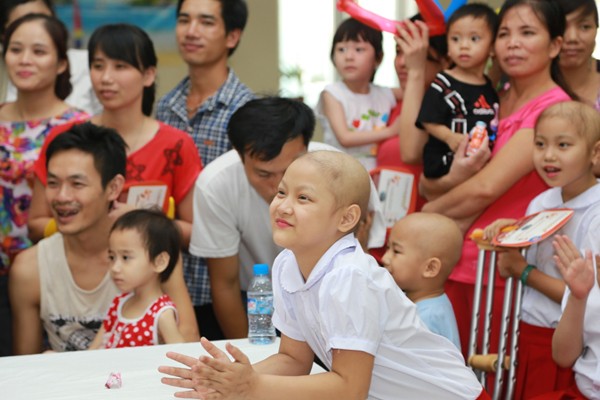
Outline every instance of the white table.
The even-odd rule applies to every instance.
[[[59,400],[103,399],[123,399],[132,400],[171,399],[178,389],[162,384],[159,379],[164,376],[157,370],[160,365],[178,365],[164,355],[169,350],[192,356],[198,356],[206,353],[199,343],[183,343],[178,344],[144,347],[45,354],[24,356],[0,357],[0,400],[25,399],[55,399]],[[277,352],[279,344],[278,340],[272,345],[251,345],[246,338],[230,341],[242,350],[253,363],[261,360]],[[104,385],[111,372],[120,372],[122,376],[123,388],[108,390]],[[217,347],[224,349],[226,341],[215,341]],[[314,365],[311,373],[324,372],[319,366]]]

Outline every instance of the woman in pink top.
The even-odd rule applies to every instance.
[[[465,170],[453,167],[466,161],[466,157],[457,157],[449,174],[436,180],[422,180],[422,188],[435,199],[425,205],[424,211],[441,213],[454,219],[466,232],[462,256],[447,283],[446,292],[452,301],[458,323],[463,353],[468,352],[468,344],[478,250],[474,243],[468,239],[473,229],[483,228],[498,218],[518,218],[524,215],[528,202],[548,187],[535,172],[532,159],[533,149],[533,128],[539,114],[550,105],[571,98],[561,86],[563,81],[558,68],[557,57],[560,51],[565,24],[565,17],[555,0],[507,0],[500,11],[500,24],[495,45],[495,54],[500,66],[509,79],[509,83],[500,98],[500,117],[497,138],[490,162],[470,177],[465,180]],[[496,284],[491,345],[497,347],[504,281],[497,279]]]

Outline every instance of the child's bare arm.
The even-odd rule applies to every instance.
[[[498,219],[489,225],[484,228],[483,239],[490,241],[502,231],[502,229],[515,224],[517,220],[508,218],[502,218]]]
[[[557,235],[552,243],[556,253],[554,257],[558,268],[571,291],[568,298],[560,320],[553,336],[552,347],[553,360],[561,367],[571,367],[580,355],[584,348],[583,337],[583,332],[585,309],[588,295],[595,283],[591,251],[587,251],[585,259],[581,257],[579,251],[567,236]]]
[[[423,126],[427,132],[439,140],[445,142],[450,148],[454,152],[458,151],[459,146],[464,139],[465,135],[458,133],[454,132],[443,124],[429,123],[422,123]]]
[[[323,112],[327,119],[339,143],[345,147],[352,147],[370,144],[374,144],[394,136],[398,134],[399,128],[399,122],[397,119],[391,126],[380,129],[368,131],[353,131],[348,128],[346,121],[346,116],[343,107],[340,102],[327,92],[321,94],[323,105]]]
[[[358,351],[340,350],[333,350],[333,363],[331,372],[312,375],[292,376],[270,375],[256,372],[250,365],[246,356],[238,349],[230,345],[227,350],[234,358],[234,362],[206,357],[201,358],[201,363],[192,369],[201,377],[199,381],[202,387],[215,392],[206,395],[205,399],[235,399],[239,398],[263,400],[278,399],[284,396],[287,400],[304,399],[330,399],[334,398],[353,399],[364,399],[368,396],[374,359],[370,354]]]
[[[94,339],[90,344],[87,350],[91,350],[100,349],[102,344],[104,335],[105,335],[105,331],[104,326],[101,326],[96,335]]]
[[[565,288],[565,284],[563,280],[551,276],[543,272],[536,268],[530,270],[526,277],[524,277],[526,285],[535,289],[555,302],[560,303],[564,294]],[[519,249],[511,248],[499,250],[497,264],[500,275],[505,278],[512,277],[516,279],[521,279],[528,264]]]
[[[159,317],[158,324],[158,332],[159,336],[162,340],[162,343],[170,344],[171,343],[178,343],[185,342],[185,340],[178,328],[177,322],[175,316],[175,311],[172,309],[168,309],[163,311]]]

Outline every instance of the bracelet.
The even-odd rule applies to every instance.
[[[537,268],[534,265],[528,264],[523,271],[520,277],[520,280],[524,286],[525,284],[526,286],[528,278],[532,270]]]

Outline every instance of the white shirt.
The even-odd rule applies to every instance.
[[[276,258],[273,269],[274,313],[273,322],[282,333],[295,340],[306,342],[329,369],[332,365],[332,349],[363,351],[375,357],[368,399],[473,399],[478,397],[483,389],[471,369],[465,366],[464,359],[456,347],[445,338],[430,332],[418,316],[416,307],[398,287],[387,270],[378,266],[374,258],[364,253],[357,240],[350,234],[337,241],[320,259],[305,282],[292,252],[286,249]]]
[[[88,114],[93,115],[100,113],[103,109],[101,104],[95,94],[91,83],[88,62],[88,51],[84,49],[68,49],[67,54],[69,62],[70,74],[71,74],[70,81],[72,85],[72,91],[69,96],[64,101],[74,107],[87,112]],[[16,100],[17,94],[17,90],[8,79],[7,85],[6,102],[11,102]]]
[[[554,208],[570,208],[574,210],[573,216],[556,234],[569,236],[577,247],[589,247],[589,238],[588,233],[598,233],[598,225],[593,226],[589,223],[594,220],[594,216],[600,215],[600,183],[565,203],[562,199],[562,189],[558,187],[544,191],[530,202],[526,215],[530,215],[537,212]],[[561,315],[560,305],[540,292],[528,286],[524,288],[521,319],[526,323],[537,326],[556,328]],[[535,266],[541,271],[548,275],[562,280],[553,258],[555,253],[552,244],[554,235],[530,247],[527,253],[527,262]]]
[[[365,135],[361,132],[384,129],[387,125],[392,108],[396,105],[396,100],[391,88],[370,84],[368,93],[364,94],[352,92],[342,80],[325,86],[323,92],[329,93],[342,105],[346,119],[347,128],[353,131],[358,135]],[[361,161],[368,170],[375,168],[376,143],[352,147],[345,147],[340,144],[323,111],[322,97],[320,97],[315,112],[323,127],[325,143],[329,144],[350,154]]]
[[[209,258],[223,258],[239,254],[240,266],[240,284],[242,290],[246,290],[252,275],[252,268],[255,263],[265,263],[271,265],[276,256],[282,249],[273,242],[268,203],[259,195],[249,182],[237,151],[231,150],[216,159],[205,167],[197,179],[194,192],[193,221],[189,251],[194,255]],[[380,203],[372,183],[369,210],[375,210],[369,241],[369,247],[375,248],[383,246],[385,239],[385,223]],[[336,149],[322,143],[311,142],[308,147],[309,151]]]
[[[584,327],[583,338],[584,350],[582,354],[576,361],[573,367],[577,386],[581,393],[587,398],[591,400],[600,400],[600,324],[597,319],[600,314],[600,288],[596,283],[590,293],[587,300],[584,319]],[[566,305],[570,291],[567,286],[562,304],[563,310]],[[598,246],[596,246],[592,253],[598,254]],[[598,269],[594,268],[595,275]],[[595,260],[594,261],[594,267],[596,267]]]

